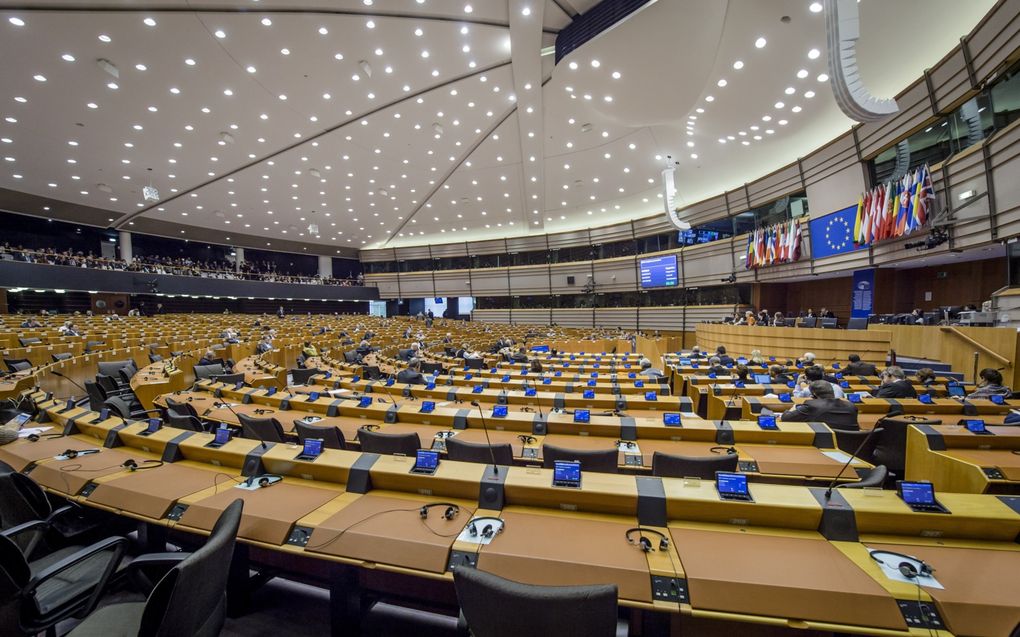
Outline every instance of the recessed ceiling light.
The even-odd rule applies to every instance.
[[[762,121],[768,122],[772,120],[772,118],[770,115],[766,115],[762,117]]]
[[[799,79],[803,79],[807,77],[809,73],[806,69],[801,69],[797,72],[797,76]]]
[[[814,49],[809,50],[808,55],[809,59],[817,59],[820,55],[820,51],[816,48],[812,48]]]
[[[473,8],[472,5],[468,4],[464,6],[464,12],[469,14],[473,12]]]
[[[266,17],[265,17],[261,19],[261,24],[268,27],[272,25],[272,22],[270,18]]]
[[[774,107],[777,109],[781,109],[785,107],[785,106],[784,102],[780,101],[774,104]]]
[[[20,27],[25,25],[25,23],[21,18],[15,17],[10,17],[8,20],[10,24]]]
[[[286,56],[290,54],[290,52],[288,48],[282,48],[280,51],[281,54]]]
[[[576,61],[571,61],[568,65],[568,66],[571,70],[575,70],[579,67]]]
[[[801,112],[802,108],[799,106],[795,106],[790,110],[794,113],[798,113]]]
[[[696,112],[700,114],[700,113],[704,113],[704,109],[699,107],[699,108],[696,109]]]
[[[223,92],[225,96],[231,96],[233,95],[233,91],[230,89],[228,88],[223,90]]]
[[[717,86],[720,87],[724,87],[727,85],[727,81],[724,79],[720,79],[719,81],[718,79]]]
[[[713,102],[715,98],[711,95],[709,95],[705,97],[705,101],[708,102]]]
[[[428,58],[429,56],[429,52],[426,50],[422,50],[420,54],[422,58]]]
[[[787,125],[788,121],[784,119],[783,120],[779,120],[778,123],[780,126],[784,126]]]
[[[320,27],[317,32],[321,35],[328,35],[328,29],[325,27]]]
[[[817,76],[817,81],[820,82],[827,82],[829,78],[828,74],[823,73]]]
[[[739,70],[743,68],[745,64],[740,60],[738,60],[733,63],[733,67],[735,70]]]
[[[73,62],[75,61],[75,57],[68,53],[66,53],[61,56],[63,60],[67,61],[68,62]]]
[[[155,106],[150,106],[146,109],[150,112],[157,112],[158,110],[159,109]]]
[[[143,23],[147,26],[152,27],[156,26],[156,21],[151,17],[147,17],[143,19]]]
[[[594,68],[599,68],[600,66],[600,62],[598,59],[595,59],[591,60],[591,66]]]
[[[765,47],[767,43],[767,39],[763,37],[759,37],[754,43],[756,48],[761,49]]]
[[[112,90],[116,90],[120,87],[114,82],[110,82],[106,85]]]
[[[87,107],[91,109],[95,109],[98,108],[98,105],[92,102],[88,102],[90,103],[87,103]]]
[[[214,34],[217,38],[222,39],[226,37],[226,33],[221,29],[219,29],[214,32]]]
[[[366,23],[366,27],[369,29],[374,29],[375,25],[374,21],[370,20],[369,19]]]
[[[796,89],[792,87],[788,87],[784,90],[785,94],[790,95],[794,94],[796,91]]]
[[[171,93],[175,95],[179,94],[180,92],[180,90],[179,89],[175,87],[171,87],[170,90]]]
[[[808,99],[810,99],[814,97],[815,96],[815,92],[809,90],[804,93],[804,97]]]
[[[33,80],[34,79],[39,82],[45,82],[47,81],[46,77],[40,74],[37,74],[33,76]]]
[[[98,36],[99,40],[105,43],[107,43],[111,42],[111,38],[108,35],[102,34]]]
[[[194,66],[197,62],[193,59],[191,58],[187,58],[184,60],[186,65],[190,66]]]
[[[27,101],[27,99],[23,97],[19,96],[18,96],[14,98],[15,100],[16,101],[20,103],[26,103]]]
[[[246,71],[251,74],[257,73],[256,72],[256,67],[250,65],[246,67]]]
[[[147,70],[147,66],[143,64],[140,63],[135,65],[136,70],[141,71],[145,71]]]

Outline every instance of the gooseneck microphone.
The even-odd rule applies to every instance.
[[[498,467],[489,435],[485,418],[484,417],[484,413],[478,401],[472,401],[470,405],[478,409],[480,415],[487,444],[494,469],[494,475],[498,475]]]
[[[87,395],[88,393],[85,387],[80,384],[74,380],[64,374],[60,372],[55,370],[50,371],[51,374],[64,379],[76,387],[82,390]]]

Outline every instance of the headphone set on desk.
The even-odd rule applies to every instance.
[[[915,579],[921,576],[930,577],[933,575],[935,569],[924,561],[918,558],[900,553],[882,550],[875,550],[869,552],[871,558],[880,564],[890,566],[875,555],[884,555],[898,558],[904,560],[895,566],[903,576],[908,579]]]
[[[484,516],[472,519],[467,528],[468,532],[471,537],[479,536],[478,523],[483,522],[491,522],[484,525],[480,532],[482,538],[490,539],[504,531],[506,522],[500,518],[489,516]],[[498,522],[500,526],[494,527],[493,522]]]
[[[430,509],[438,507],[446,507],[442,515],[443,518],[447,520],[452,520],[459,514],[460,510],[459,505],[447,502],[437,502],[423,505],[419,510],[419,514],[422,520],[427,519]]]
[[[80,450],[68,449],[58,454],[67,459],[72,459],[76,458],[81,455],[88,455],[92,454],[99,453],[99,449],[92,449]]]
[[[55,438],[64,437],[64,433],[41,434],[33,433],[27,436],[26,439],[30,442],[37,442],[41,439],[46,438]]]
[[[626,531],[626,536],[628,544],[639,546],[643,552],[650,552],[654,550],[652,542],[649,538],[645,537],[644,533],[655,535],[659,537],[658,551],[667,551],[669,548],[669,538],[663,533],[654,529],[639,526],[631,528]],[[637,534],[637,539],[633,538],[634,534]]]
[[[275,410],[266,408],[258,408],[253,410],[253,413],[257,415],[261,415],[274,413]]]
[[[442,440],[448,439],[454,436],[456,432],[449,430],[440,431],[435,434],[435,438]]]
[[[263,474],[259,475],[251,476],[245,480],[242,484],[248,487],[257,486],[259,488],[266,488],[282,481],[283,477],[276,474]]]
[[[731,446],[714,446],[709,449],[711,453],[719,454],[723,453],[730,454],[737,454],[737,450]]]
[[[376,424],[366,424],[359,427],[359,430],[362,430],[370,432],[378,430],[380,426]]]
[[[132,472],[139,470],[151,469],[160,467],[164,465],[164,462],[160,460],[143,460],[140,465],[135,459],[128,459],[123,462],[121,466]]]
[[[525,434],[517,435],[517,439],[523,443],[521,444],[533,444],[537,442],[537,440],[534,436]]]
[[[637,443],[633,441],[625,440],[616,440],[616,444],[618,448],[633,449],[637,448]]]

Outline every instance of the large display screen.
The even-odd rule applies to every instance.
[[[674,287],[678,285],[678,272],[676,254],[640,260],[640,280],[642,288],[669,287]]]

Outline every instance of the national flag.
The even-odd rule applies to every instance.
[[[870,193],[865,193],[859,200],[853,230],[853,237],[854,243],[860,243],[860,230],[863,219],[864,211],[869,201]]]

